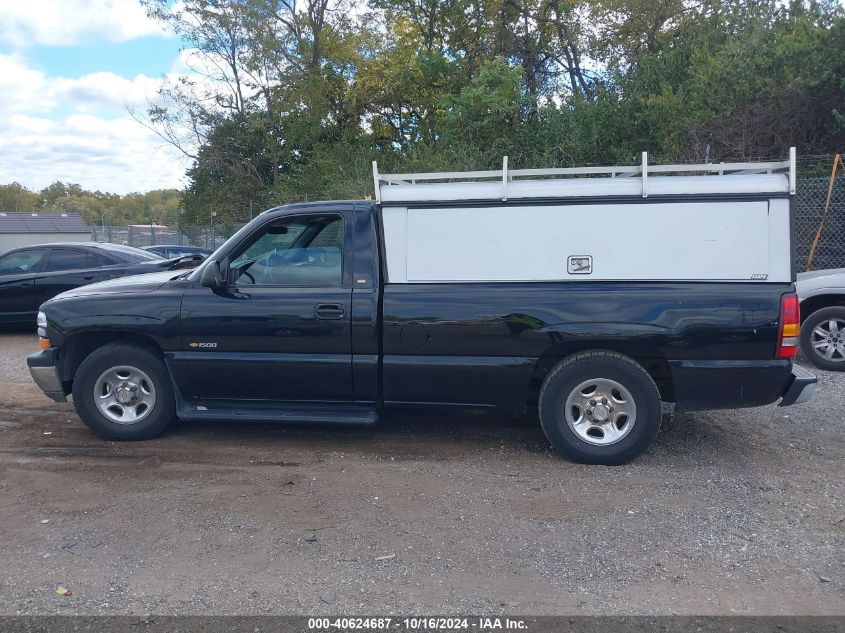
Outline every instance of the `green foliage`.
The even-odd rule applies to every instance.
[[[792,144],[804,156],[845,150],[845,13],[837,0],[346,0],[183,0],[141,0],[152,15],[168,23],[198,55],[194,65],[206,75],[168,85],[146,117],[162,136],[193,159],[183,200],[174,192],[113,196],[58,183],[37,194],[13,184],[0,188],[0,203],[9,208],[72,208],[97,221],[106,214],[121,221],[142,221],[183,208],[182,223],[206,224],[214,212],[217,223],[232,225],[267,207],[300,200],[358,198],[372,194],[371,161],[377,159],[382,172],[439,171],[497,168],[506,154],[515,168],[632,163],[647,149],[655,162],[712,161],[784,156]]]
[[[458,65],[439,52],[419,51],[413,43],[400,42],[394,45],[382,44],[376,55],[364,61],[352,87],[356,105],[363,106],[363,111],[371,116],[371,141],[374,146],[382,148],[396,147],[409,152],[416,144],[435,141],[440,131],[440,121],[443,113],[440,104],[441,97],[454,91],[458,85]],[[396,23],[395,28],[409,33],[410,27],[406,24]]]
[[[272,129],[273,120],[264,113],[225,118],[214,128],[199,151],[198,158],[188,172],[190,182],[182,201],[185,210],[183,223],[202,225],[208,223],[212,210],[216,213],[221,223],[232,223],[249,215],[250,205],[265,204],[267,190],[275,181],[280,170],[289,171],[296,157],[284,133],[285,129]],[[291,117],[285,122],[295,125],[298,119]]]
[[[823,153],[841,149],[845,136],[833,113],[844,97],[842,79],[845,75],[845,20],[838,9],[825,9],[817,4],[793,3],[789,6],[763,1],[744,3],[725,3],[720,11],[688,19],[683,28],[655,54],[642,56],[637,67],[626,74],[619,82],[624,95],[623,108],[642,147],[672,159],[702,160],[710,146],[709,158],[747,158],[784,155],[789,145],[796,145],[801,153]]]
[[[464,145],[488,159],[481,162],[489,162],[490,156],[498,156],[499,162],[502,155],[511,152],[520,145],[519,137],[525,126],[523,117],[524,105],[521,91],[523,76],[522,67],[509,67],[503,59],[493,59],[482,64],[476,77],[456,95],[446,95],[443,99],[443,129],[442,140],[445,146]]]
[[[176,225],[180,211],[182,194],[176,190],[155,190],[144,193],[131,193],[123,196],[97,191],[87,191],[77,184],[65,183],[57,181],[38,192],[31,191],[17,183],[0,186],[0,211],[57,212],[67,212],[80,213],[87,224],[131,224],[155,222],[161,224],[169,224]]]
[[[356,198],[371,194],[370,162],[377,159],[383,172],[496,168],[507,153],[512,165],[542,167],[635,162],[644,149],[657,161],[718,160],[781,156],[794,144],[802,154],[834,152],[845,144],[845,17],[837,2],[758,0],[508,0],[371,0],[357,23],[344,5],[329,4],[330,0],[306,0],[299,11],[283,0],[214,1],[216,9],[262,16],[259,27],[241,40],[249,69],[276,68],[264,91],[259,77],[239,114],[205,110],[195,134],[202,139],[185,197],[186,212],[199,220],[213,208],[229,220],[246,217],[246,209],[306,199]],[[204,49],[214,50],[224,21],[218,15],[201,30],[185,25],[195,38],[209,37]],[[183,94],[165,113],[196,113],[199,100]],[[202,20],[204,0],[190,0],[194,18]],[[226,86],[237,85],[237,77],[230,75]]]
[[[0,186],[0,211],[34,211],[39,205],[40,199],[37,193],[29,191],[26,187],[16,182],[6,185]]]

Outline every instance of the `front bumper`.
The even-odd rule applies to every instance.
[[[779,406],[788,406],[802,403],[808,401],[813,394],[816,386],[817,381],[817,377],[802,367],[793,364],[792,371],[792,379],[784,394]]]
[[[27,357],[27,362],[32,378],[41,389],[48,397],[57,402],[66,402],[67,400],[63,385],[59,374],[57,365],[58,355],[58,348],[49,348],[32,354]]]

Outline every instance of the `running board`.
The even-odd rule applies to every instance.
[[[245,403],[241,401],[218,401],[186,405],[177,413],[180,419],[191,421],[236,421],[294,423],[311,423],[316,424],[372,426],[378,421],[378,413],[372,406],[348,404],[294,404],[288,405],[280,404],[276,405],[264,403]]]

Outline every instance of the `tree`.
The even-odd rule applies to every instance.
[[[303,0],[189,0],[173,5],[167,0],[144,0],[152,12],[185,36],[206,75],[168,87],[149,111],[148,124],[194,157],[185,198],[186,213],[200,221],[213,210],[228,221],[247,218],[249,207],[305,198],[354,197],[371,193],[369,161],[377,159],[385,171],[446,170],[498,167],[506,153],[515,165],[530,167],[633,162],[644,149],[657,161],[675,162],[783,156],[792,143],[803,153],[835,152],[845,144],[845,15],[836,0],[411,0]]]
[[[34,211],[39,202],[39,196],[35,193],[29,190],[18,182],[14,182],[10,184],[0,186],[0,211]]]
[[[488,157],[499,157],[520,144],[518,137],[521,128],[524,102],[521,92],[523,73],[522,68],[512,68],[500,59],[494,59],[483,64],[479,70],[478,76],[457,95],[444,97],[444,126],[443,141],[446,146],[463,144]]]
[[[409,151],[422,142],[434,143],[439,133],[440,119],[442,115],[442,95],[452,93],[459,85],[459,66],[440,52],[418,49],[416,27],[400,15],[392,26],[393,32],[399,36],[391,41],[380,37],[374,54],[364,60],[353,86],[355,100],[364,106],[369,116],[373,145],[383,149],[396,148],[402,151]]]

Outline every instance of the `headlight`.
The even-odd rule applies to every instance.
[[[42,338],[46,338],[47,336],[46,327],[47,329],[47,318],[44,312],[39,311],[37,317],[37,324],[38,328],[37,331],[38,335]]]

